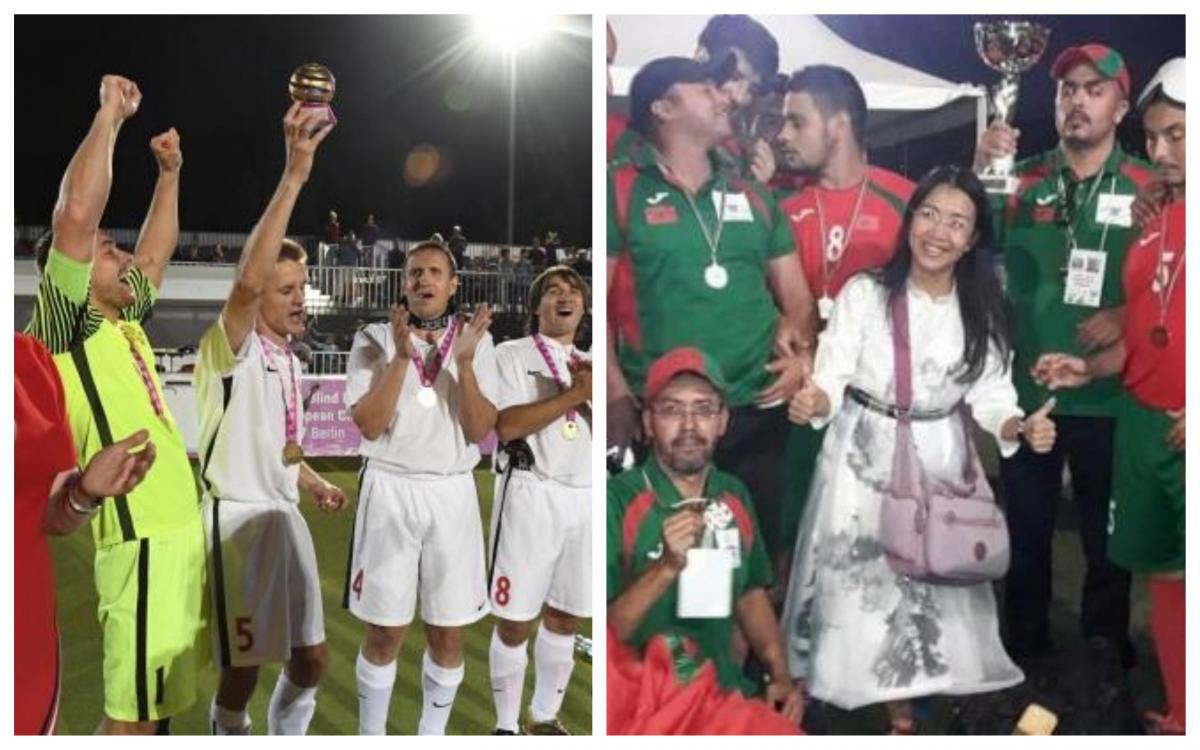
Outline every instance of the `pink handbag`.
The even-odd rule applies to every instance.
[[[932,484],[925,473],[913,442],[911,422],[912,390],[911,353],[906,293],[899,294],[891,302],[898,415],[892,476],[881,505],[880,538],[889,564],[895,572],[922,581],[939,584],[966,585],[1002,578],[1009,569],[1010,549],[1007,524],[988,483],[969,429],[970,410],[964,403],[960,408],[966,451],[962,485]]]

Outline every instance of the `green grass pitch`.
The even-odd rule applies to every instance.
[[[300,503],[313,537],[321,576],[330,665],[318,691],[317,709],[308,733],[324,735],[357,734],[358,703],[355,676],[355,661],[364,626],[341,606],[347,553],[357,491],[357,460],[330,460],[311,461],[313,468],[345,490],[350,501],[345,511],[332,516],[315,511],[307,494]],[[71,536],[53,540],[58,609],[63,653],[63,683],[58,730],[60,734],[89,734],[97,727],[103,710],[102,639],[96,616],[97,599],[92,577],[93,544],[86,528]],[[448,726],[449,734],[489,734],[495,721],[488,671],[488,653],[493,621],[489,616],[465,630],[466,671]],[[425,646],[422,628],[412,627],[401,653],[388,722],[388,734],[415,734],[421,702],[420,660]],[[559,718],[573,734],[591,734],[592,665],[578,658]],[[172,734],[209,734],[208,711],[218,675],[210,665],[198,677],[198,702],[171,721]],[[267,703],[278,674],[277,665],[261,669],[259,685],[249,705],[254,734],[265,734]],[[488,529],[494,481],[490,472],[478,469],[475,474],[479,491],[484,529]],[[531,653],[523,702],[523,712],[532,696],[534,672]],[[582,634],[591,637],[591,621],[582,622]]]

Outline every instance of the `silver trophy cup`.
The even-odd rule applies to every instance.
[[[1001,121],[1011,126],[1014,120],[1018,97],[1019,78],[1021,74],[1036,64],[1046,49],[1050,34],[1050,29],[1031,22],[1015,21],[978,22],[973,26],[977,52],[985,64],[1003,75],[1000,82],[989,90],[989,110],[990,122]],[[989,193],[1008,194],[1015,192],[1018,180],[1013,176],[1014,156],[1008,155],[993,160],[979,177]]]

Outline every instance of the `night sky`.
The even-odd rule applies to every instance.
[[[334,108],[340,123],[320,148],[313,174],[296,207],[289,230],[293,234],[317,234],[329,209],[338,210],[344,229],[359,230],[367,213],[375,213],[387,236],[422,237],[460,223],[471,241],[503,242],[506,223],[507,153],[507,64],[496,49],[466,44],[462,55],[447,54],[475,30],[469,17],[16,17],[15,170],[17,224],[47,224],[61,175],[97,108],[99,80],[104,73],[120,73],[138,81],[144,97],[140,112],[123,127],[115,156],[115,181],[104,224],[114,227],[140,227],[156,172],[147,144],[151,136],[173,125],[180,131],[185,158],[180,209],[182,230],[247,232],[263,209],[279,177],[284,158],[281,119],[289,104],[287,81],[294,67],[313,60],[329,67],[338,79]],[[567,244],[591,244],[591,31],[588,17],[569,17],[533,51],[518,57],[516,241],[555,228]],[[440,154],[442,167],[431,182],[416,187],[405,180],[406,158],[420,144],[429,144]]]

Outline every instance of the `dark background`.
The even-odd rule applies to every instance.
[[[819,18],[841,37],[860,48],[954,82],[994,85],[1001,76],[980,61],[974,46],[973,24],[982,20],[1031,20],[1050,28],[1049,47],[1039,62],[1022,76],[1015,126],[1021,130],[1020,157],[1053,147],[1057,141],[1054,123],[1054,85],[1049,72],[1054,59],[1064,48],[1091,42],[1105,43],[1123,55],[1130,73],[1133,101],[1164,61],[1185,54],[1185,18],[1181,16],[1152,15],[1142,16],[1019,16],[853,16],[823,15]],[[911,142],[905,147],[872,153],[872,161],[903,170],[915,179],[935,162],[970,159],[975,137],[973,127]],[[1118,139],[1125,150],[1144,156],[1144,138],[1136,113],[1131,113],[1118,129]]]
[[[173,125],[180,131],[185,160],[180,211],[182,230],[246,232],[259,216],[279,178],[284,158],[281,119],[288,106],[287,81],[294,67],[313,60],[330,67],[338,82],[333,106],[340,122],[321,147],[312,175],[295,209],[289,233],[318,234],[329,209],[338,210],[343,229],[359,230],[368,212],[375,214],[387,237],[421,238],[460,223],[471,242],[505,241],[508,131],[507,64],[497,50],[467,41],[475,29],[469,16],[348,17],[18,16],[15,22],[15,207],[17,224],[48,224],[61,175],[96,111],[100,77],[115,72],[136,80],[144,96],[140,112],[123,126],[115,157],[114,185],[105,219],[106,227],[140,227],[157,172],[147,144],[151,136]],[[551,228],[568,244],[591,244],[591,30],[588,16],[562,18],[564,28],[518,57],[515,241],[522,242]],[[404,180],[405,158],[422,142],[438,148],[449,166],[435,182],[416,188]]]

